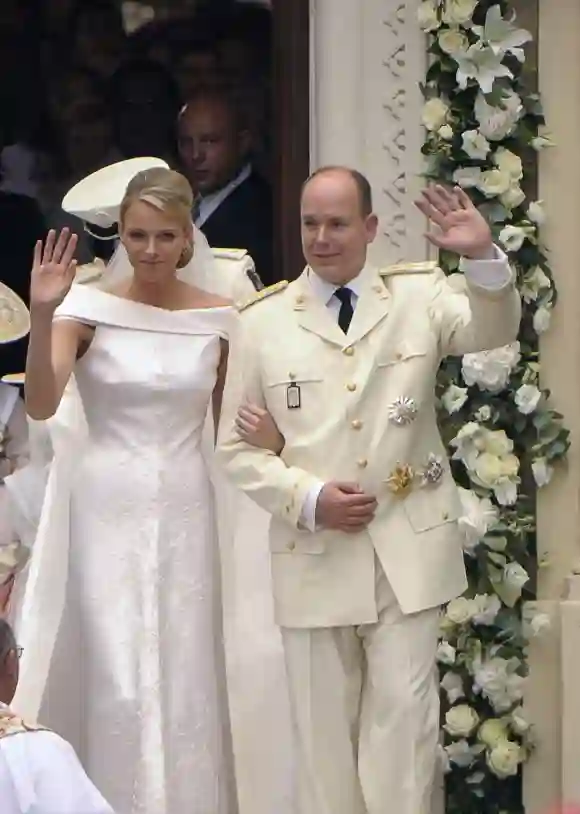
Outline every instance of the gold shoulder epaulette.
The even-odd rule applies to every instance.
[[[438,263],[435,261],[424,261],[418,262],[400,263],[388,266],[380,270],[380,275],[384,277],[403,274],[424,273],[433,273],[438,267]]]
[[[214,256],[219,259],[223,259],[240,260],[247,256],[248,254],[247,250],[243,249],[229,248],[212,248],[212,252]]]
[[[238,310],[241,312],[258,302],[263,300],[276,293],[283,291],[288,285],[288,281],[284,280],[267,287],[258,292],[249,300],[239,306]]]

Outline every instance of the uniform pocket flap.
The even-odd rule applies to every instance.
[[[414,531],[420,533],[457,521],[461,515],[461,509],[458,497],[454,498],[448,491],[436,495],[437,487],[426,487],[410,493],[404,501],[403,508]]]

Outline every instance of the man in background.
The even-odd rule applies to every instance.
[[[178,146],[182,170],[200,197],[193,215],[196,226],[202,230],[213,248],[245,248],[254,261],[257,272],[265,286],[275,281],[272,254],[272,194],[270,186],[252,167],[254,135],[241,99],[232,91],[222,88],[200,89],[183,108],[178,121]]]

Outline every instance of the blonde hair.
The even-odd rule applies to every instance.
[[[135,201],[142,201],[161,211],[175,216],[187,229],[191,228],[194,197],[190,184],[184,176],[173,170],[163,167],[156,167],[138,172],[129,183],[120,206],[120,221],[121,227],[128,209]],[[193,256],[193,243],[189,242],[183,252],[178,263],[178,268],[182,268],[190,262]]]

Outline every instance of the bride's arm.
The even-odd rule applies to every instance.
[[[279,456],[284,448],[285,444],[285,439],[268,410],[251,403],[239,407],[235,423],[237,433],[242,440],[255,447],[269,450]]]
[[[236,431],[242,440],[255,447],[269,450],[280,456],[285,444],[285,440],[269,412],[253,404],[249,403],[239,408],[236,420]],[[228,341],[221,339],[221,352],[217,375],[216,384],[213,391],[212,399],[215,439],[217,443],[217,434],[221,415],[221,411],[227,368],[229,346]]]

